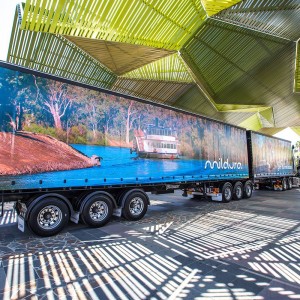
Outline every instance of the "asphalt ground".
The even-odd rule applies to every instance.
[[[175,194],[157,195],[150,195],[151,204],[145,217],[137,222],[130,222],[120,218],[115,218],[108,224],[101,228],[93,229],[71,223],[61,234],[50,238],[40,238],[29,232],[23,233],[17,230],[16,217],[10,203],[5,204],[5,214],[0,220],[0,299],[167,299],[206,299],[213,300],[250,299],[300,299],[300,189],[295,189],[283,192],[267,191],[254,191],[253,198],[225,203],[183,198],[179,190]]]

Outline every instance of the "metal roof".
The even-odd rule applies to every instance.
[[[300,15],[300,0],[188,0],[184,1],[168,0],[76,0],[72,1],[54,0],[27,0],[25,4],[17,8],[7,61],[74,80],[182,108],[250,129],[261,130],[265,128],[281,128],[289,126],[300,126],[300,61],[298,48]]]

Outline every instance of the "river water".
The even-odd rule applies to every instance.
[[[103,186],[121,184],[139,184],[165,182],[172,182],[202,180],[207,180],[215,178],[222,178],[227,177],[231,179],[248,177],[248,167],[246,166],[239,170],[204,170],[205,161],[182,158],[172,160],[158,159],[142,159],[137,157],[136,153],[130,154],[130,150],[127,148],[87,145],[71,145],[76,149],[90,157],[94,154],[102,157],[101,166],[83,169],[63,171],[50,172],[28,175],[0,177],[0,189],[28,189],[45,188],[68,187]]]

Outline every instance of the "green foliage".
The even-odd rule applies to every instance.
[[[7,108],[2,113],[0,108],[0,117],[5,116],[9,112],[12,120],[14,115],[19,117],[12,121],[24,130],[51,136],[69,144],[87,144],[132,147],[136,130],[144,130],[157,119],[160,127],[176,130],[178,138],[180,154],[190,158],[214,160],[230,158],[234,161],[246,163],[245,149],[246,139],[244,131],[227,125],[189,115],[176,112],[165,108],[130,100],[125,98],[56,81],[27,74],[17,74],[12,71],[8,74],[1,74],[0,68],[0,75],[1,91],[5,91],[6,97],[2,100]],[[2,119],[2,130],[10,127],[11,120],[7,117]]]
[[[73,126],[66,131],[52,127],[45,127],[36,123],[32,123],[32,124],[24,126],[24,130],[30,132],[51,136],[57,139],[70,144],[79,144],[102,145],[107,145],[107,140],[104,134],[98,131],[94,132],[86,129],[86,127],[82,125],[77,126]],[[110,136],[110,140],[114,138]]]
[[[24,126],[24,130],[27,131],[41,134],[48,135],[53,137],[58,138],[58,135],[55,128],[51,127],[45,127],[41,125],[34,123],[32,123],[32,124]]]

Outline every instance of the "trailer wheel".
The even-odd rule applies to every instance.
[[[288,179],[284,178],[282,180],[282,191],[284,191],[288,189],[288,185],[287,180]]]
[[[243,198],[243,186],[242,182],[236,182],[233,189],[233,199],[235,200],[239,200]]]
[[[27,223],[29,228],[37,235],[45,237],[52,236],[60,232],[65,226],[69,220],[69,210],[67,206],[63,201],[53,197],[48,197],[37,203],[30,211]]]
[[[244,185],[243,198],[251,198],[253,190],[253,186],[251,181],[246,181]]]
[[[232,200],[233,194],[233,188],[231,183],[227,182],[222,186],[222,202],[230,202]]]
[[[291,190],[292,188],[292,178],[288,178],[288,189]]]
[[[85,204],[81,214],[82,219],[84,223],[92,227],[99,227],[104,225],[109,222],[113,212],[113,205],[111,200],[108,196],[99,194],[100,195],[95,195],[90,198]]]
[[[125,194],[123,199],[122,199],[124,204],[123,206],[122,215],[125,219],[135,221],[142,219],[146,213],[148,208],[148,198],[146,194],[144,192],[140,191],[133,191],[132,193],[126,194]]]

